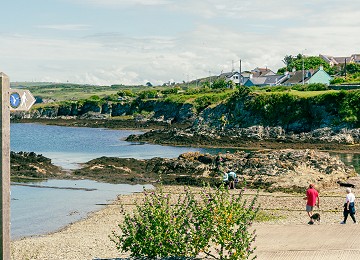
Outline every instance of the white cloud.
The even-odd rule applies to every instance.
[[[248,1],[228,0],[224,2],[212,0],[195,1],[185,0],[181,1],[169,0],[126,0],[122,1],[108,0],[72,0],[82,4],[97,5],[96,12],[106,12],[100,7],[111,8],[133,7],[135,15],[137,9],[145,12],[150,4],[170,13],[182,14],[193,21],[186,31],[163,32],[160,37],[156,34],[147,37],[138,25],[137,31],[130,35],[121,30],[123,26],[132,29],[131,24],[125,24],[117,20],[106,21],[101,29],[94,31],[97,26],[78,23],[62,24],[62,22],[38,26],[44,29],[63,30],[54,39],[49,36],[35,36],[31,34],[0,34],[0,56],[4,72],[14,80],[25,80],[68,81],[72,82],[104,85],[117,84],[144,84],[148,81],[158,85],[168,81],[179,82],[216,74],[238,68],[240,58],[244,70],[267,66],[275,71],[284,64],[281,61],[286,54],[295,55],[304,51],[306,55],[324,54],[341,56],[359,53],[360,39],[357,35],[360,24],[360,1],[347,6],[334,0],[305,1],[297,1],[290,3],[286,0],[270,1],[258,0]],[[77,37],[66,31],[79,30]],[[112,24],[120,24],[114,28]],[[163,18],[157,15],[156,19]]]
[[[93,5],[107,8],[110,7],[118,7],[120,8],[126,6],[130,6],[139,5],[148,6],[165,5],[169,4],[173,1],[171,0],[72,0],[72,2],[76,2],[87,5]]]
[[[49,29],[59,30],[70,31],[87,30],[89,30],[90,26],[89,25],[81,24],[55,24],[51,25],[41,25],[37,26],[38,28]]]

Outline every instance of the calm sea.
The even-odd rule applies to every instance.
[[[41,154],[51,159],[53,163],[66,169],[74,169],[80,167],[80,164],[102,156],[111,156],[127,158],[147,159],[155,157],[172,158],[176,157],[182,153],[192,151],[215,154],[219,152],[224,152],[228,149],[212,149],[166,146],[126,142],[124,139],[131,134],[139,134],[141,131],[121,130],[113,130],[94,128],[83,128],[52,126],[37,124],[11,124],[11,151],[26,151]],[[142,191],[143,187],[139,185],[120,185],[108,184],[87,180],[50,180],[40,183],[34,183],[28,186],[11,185],[11,231],[12,239],[17,239],[24,236],[38,235],[55,231],[86,216],[92,211],[100,209],[101,205],[115,199],[118,194]],[[334,154],[338,156],[347,164],[354,165],[360,174],[360,154]],[[76,189],[72,188],[84,188],[93,190]],[[71,189],[63,189],[65,187]]]
[[[143,191],[143,185],[118,185],[102,183],[88,180],[49,180],[41,183],[34,183],[30,186],[11,185],[11,235],[13,240],[21,237],[49,233],[59,229],[86,216],[91,212],[101,208],[100,204],[107,203],[115,199],[118,194]],[[23,151],[34,152],[52,159],[53,163],[66,169],[74,169],[81,166],[78,164],[103,156],[129,157],[141,159],[146,159],[156,157],[172,158],[188,151],[213,152],[224,152],[226,149],[208,149],[164,146],[134,143],[130,143],[122,140],[131,134],[139,134],[139,131],[119,130],[110,130],[95,128],[83,128],[52,126],[37,124],[11,124],[11,151]],[[62,187],[75,188],[90,188],[95,190],[88,191],[81,189],[62,189]]]

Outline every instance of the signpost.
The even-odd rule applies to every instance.
[[[1,256],[0,254],[1,259],[10,259],[10,116],[9,97],[9,93],[10,85],[8,76],[0,71],[1,97],[1,111],[0,109],[1,117],[1,150],[2,148],[0,163],[1,161],[1,215],[0,213],[1,221]]]
[[[1,133],[0,138],[1,150],[0,167],[1,171],[0,184],[1,191],[0,194],[1,198],[0,219],[1,227],[0,234],[1,238],[0,253],[0,259],[5,259],[3,260],[11,259],[10,252],[10,111],[28,111],[35,102],[35,99],[29,90],[15,89],[10,89],[10,84],[9,77],[1,71],[0,76],[1,104],[0,108],[1,120]]]

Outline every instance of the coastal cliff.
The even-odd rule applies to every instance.
[[[264,140],[268,141],[322,143],[360,144],[360,95],[360,91],[351,91],[330,92],[325,94],[306,97],[295,96],[288,93],[266,94],[253,93],[248,88],[240,88],[223,100],[213,103],[204,98],[192,103],[188,101],[180,102],[164,98],[150,99],[132,98],[114,101],[104,100],[84,100],[63,102],[36,106],[29,112],[12,113],[11,117],[13,121],[26,119],[37,120],[57,120],[61,119],[88,120],[87,126],[105,125],[102,121],[111,121],[116,128],[116,119],[123,117],[131,118],[132,121],[164,124],[168,126],[163,132],[159,131],[147,133],[147,138],[143,137],[137,138],[132,137],[128,140],[152,141],[156,138],[149,135],[161,135],[183,138],[197,136],[201,139],[208,139],[213,140],[225,138],[232,139]],[[161,138],[168,142],[172,138]],[[190,138],[187,142],[195,140]],[[184,131],[184,126],[188,126]]]

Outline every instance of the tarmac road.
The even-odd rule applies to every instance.
[[[257,236],[255,244],[257,248],[255,251],[258,260],[298,260],[302,259],[311,260],[320,260],[324,259],[329,260],[346,260],[350,259],[353,260],[360,259],[360,225],[354,225],[350,219],[347,224],[343,225],[339,224],[316,224],[312,225],[302,224],[296,225],[292,224],[284,225],[263,225],[255,226]]]

